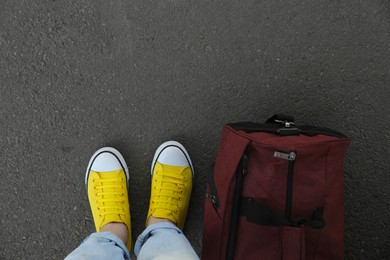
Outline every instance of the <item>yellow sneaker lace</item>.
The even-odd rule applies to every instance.
[[[179,209],[179,203],[182,199],[182,195],[185,188],[185,183],[186,177],[178,174],[164,171],[162,175],[160,172],[154,173],[157,175],[154,179],[155,185],[153,185],[156,192],[157,197],[153,198],[152,202],[155,209],[160,209],[172,211],[174,213],[178,213]]]
[[[124,195],[124,188],[123,184],[124,178],[108,178],[106,179],[93,180],[94,184],[94,188],[95,194],[97,201],[99,216],[102,217],[106,215],[116,214],[121,215],[125,215],[123,204],[125,202]]]

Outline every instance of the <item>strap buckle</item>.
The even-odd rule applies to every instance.
[[[295,125],[295,123],[290,121],[284,120],[280,120],[276,119],[274,120],[276,123],[280,123],[283,124],[285,128],[289,128]]]

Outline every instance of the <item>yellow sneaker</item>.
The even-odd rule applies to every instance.
[[[122,155],[116,149],[109,147],[104,147],[95,152],[90,161],[86,172],[85,181],[87,188],[90,205],[96,229],[98,233],[104,225],[114,222],[118,223],[122,223],[127,226],[128,234],[128,239],[127,248],[131,251],[132,240],[131,233],[130,208],[128,197],[128,189],[127,184],[129,177],[128,169],[125,161]]]
[[[157,150],[154,156],[151,169],[152,179],[150,204],[146,223],[150,216],[167,219],[173,222],[181,229],[183,229],[186,218],[192,189],[193,167],[189,155],[183,146],[179,143],[175,141],[169,141],[162,144]]]

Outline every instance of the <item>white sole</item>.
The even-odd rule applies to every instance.
[[[129,179],[129,171],[126,163],[123,157],[119,151],[114,148],[110,147],[103,147],[95,152],[92,156],[90,160],[86,171],[85,178],[85,184],[87,185],[88,178],[91,166],[98,155],[104,152],[108,152],[112,154],[118,159],[124,170],[126,174],[127,182]]]
[[[165,142],[158,147],[153,158],[152,164],[151,167],[151,175],[153,175],[153,172],[156,161],[160,154],[166,147],[171,146],[178,147],[185,155],[190,165],[192,171],[193,177],[194,175],[194,171],[193,167],[192,162],[188,153],[184,147],[183,145],[176,141],[169,141]]]

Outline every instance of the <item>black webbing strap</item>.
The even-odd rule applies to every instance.
[[[236,240],[237,233],[240,214],[241,204],[242,200],[240,199],[241,197],[243,181],[244,176],[246,173],[246,169],[247,155],[245,151],[237,168],[236,175],[236,185],[234,193],[233,201],[233,205],[232,218],[230,228],[226,258],[228,260],[232,260],[234,259]]]
[[[253,223],[262,225],[277,226],[290,226],[297,227],[302,225],[313,228],[322,228],[325,226],[325,222],[323,218],[323,208],[318,208],[314,210],[311,220],[301,219],[296,219],[289,221],[284,217],[279,215],[276,211],[269,207],[263,205],[259,203],[255,202],[250,198],[243,197],[241,200],[241,210],[240,212],[241,216],[246,216],[247,220]]]
[[[284,114],[276,114],[271,117],[264,123],[242,122],[226,124],[228,125],[237,131],[241,130],[248,133],[259,132],[263,132],[272,133],[281,136],[286,136],[303,135],[312,136],[320,134],[325,135],[332,136],[340,138],[346,138],[346,136],[342,133],[329,128],[324,127],[320,127],[309,125],[301,125],[297,126],[294,122],[294,117]]]
[[[248,133],[259,132],[264,132],[271,133],[282,136],[297,135],[304,134],[302,135],[312,136],[320,134],[330,136],[341,138],[347,137],[342,133],[329,128],[313,126],[311,125],[301,125],[296,127],[288,128],[281,127],[277,124],[265,124],[249,122],[241,122],[239,123],[231,123],[227,125],[238,131],[240,130]]]

